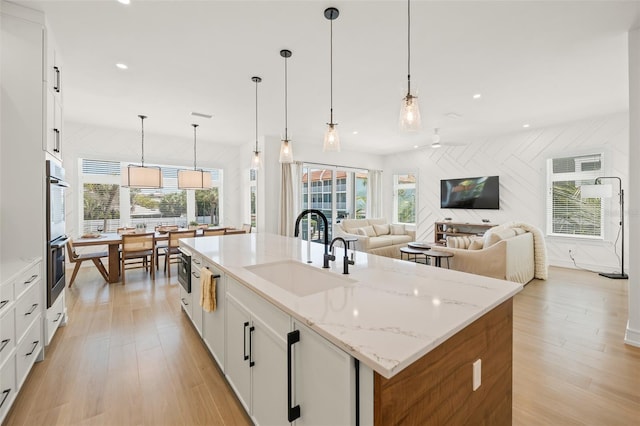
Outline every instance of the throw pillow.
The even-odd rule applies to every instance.
[[[375,237],[376,235],[375,231],[373,227],[374,226],[364,226],[366,227],[358,228],[357,230],[357,234],[369,237]]]
[[[449,236],[448,238],[447,236],[447,247],[453,248],[464,249],[468,249],[472,241],[470,237],[466,236],[456,237]]]
[[[487,240],[485,235],[484,242],[484,248],[489,247],[502,240],[514,237],[516,234],[514,230],[510,228],[506,228],[502,229],[499,229],[492,232]]]
[[[403,224],[392,224],[391,223],[390,228],[391,235],[403,235],[406,233],[405,230],[405,225]]]
[[[373,224],[373,227],[375,231],[378,236],[383,235],[388,235],[390,232],[390,228],[388,224],[379,225],[377,224]]]
[[[526,232],[523,228],[517,227],[511,229],[515,232],[516,236],[519,235],[524,234]]]
[[[473,239],[468,248],[470,250],[479,250],[483,248],[483,244],[484,240],[481,238],[476,238],[474,239]]]

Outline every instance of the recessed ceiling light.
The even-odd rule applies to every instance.
[[[460,119],[461,117],[461,115],[454,112],[450,112],[446,114],[445,114],[447,118],[452,119]]]
[[[523,124],[523,128],[529,128],[530,126],[530,124]]]
[[[473,99],[479,99],[483,96],[479,93],[473,95]]]
[[[117,63],[116,66],[118,68],[124,70],[128,69],[128,66],[125,64],[121,63]]]
[[[130,4],[130,0],[116,0],[120,3],[125,5],[129,5]]]
[[[413,149],[416,149],[420,147],[417,145],[412,146],[415,148]]]
[[[357,130],[355,131],[352,132],[353,135],[357,135],[359,133]]]

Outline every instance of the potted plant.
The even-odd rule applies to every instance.
[[[199,223],[196,221],[190,221],[189,224],[189,228],[190,230],[195,229],[199,226]]]

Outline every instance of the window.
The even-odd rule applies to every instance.
[[[221,170],[213,169],[203,169],[212,173],[213,188],[206,190],[182,190],[177,188],[177,173],[179,168],[175,166],[161,166],[163,175],[163,189],[121,188],[121,171],[128,163],[87,159],[81,159],[80,185],[83,197],[80,228],[84,232],[100,231],[115,232],[119,226],[134,226],[139,223],[145,223],[148,229],[161,224],[174,224],[184,227],[191,221],[219,225],[220,210]]]
[[[393,221],[397,223],[412,224],[416,224],[416,175],[411,173],[405,174],[395,174],[393,177],[394,190],[393,195],[394,200],[393,205]]]
[[[595,178],[603,175],[603,154],[591,154],[578,156],[549,159],[547,163],[548,192],[547,199],[547,235],[595,238],[603,238],[603,200],[597,198],[581,199],[580,186],[594,184]]]

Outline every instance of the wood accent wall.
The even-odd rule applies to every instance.
[[[379,426],[397,425],[472,424],[510,425],[512,421],[512,357],[513,335],[513,302],[511,298],[471,324],[391,379],[386,379],[375,372],[374,383],[374,425]],[[472,388],[472,365],[479,357],[482,361],[481,386],[474,392]]]

